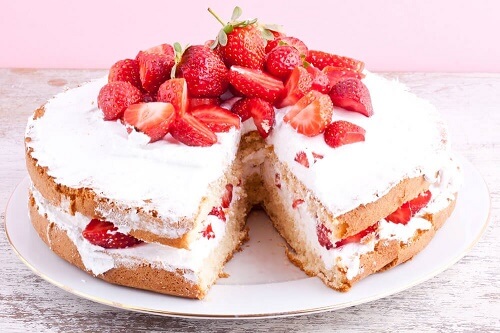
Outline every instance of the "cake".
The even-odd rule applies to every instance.
[[[256,20],[238,21],[240,11],[237,7],[232,19],[212,41],[183,49],[177,44],[164,44],[139,52],[135,59],[120,60],[110,70],[109,75],[57,95],[37,110],[28,122],[25,138],[27,167],[32,183],[29,193],[29,211],[32,224],[42,240],[59,256],[88,273],[112,283],[171,295],[202,299],[223,272],[223,267],[246,239],[245,217],[254,206],[261,205],[289,246],[286,250],[289,259],[309,275],[319,277],[328,287],[347,292],[356,282],[373,273],[389,269],[410,259],[426,246],[453,211],[460,182],[460,168],[453,159],[446,128],[435,107],[411,93],[401,84],[368,72],[361,61],[307,48],[303,41],[258,24]]]

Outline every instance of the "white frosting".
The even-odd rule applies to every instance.
[[[192,218],[197,213],[201,199],[207,195],[210,184],[220,178],[234,160],[240,138],[240,131],[233,129],[226,133],[217,134],[218,142],[210,147],[189,147],[178,142],[168,134],[165,139],[147,145],[148,138],[144,134],[133,132],[128,136],[125,126],[118,121],[103,121],[102,112],[98,109],[96,100],[99,90],[107,82],[105,77],[58,95],[46,104],[44,116],[35,120],[29,119],[26,135],[32,139],[26,144],[33,149],[32,156],[37,159],[40,166],[48,168],[48,174],[55,178],[56,182],[72,188],[88,187],[93,189],[97,194],[115,201],[126,207],[142,207],[147,211],[155,210],[160,218],[170,219],[174,222],[169,230],[158,230],[158,233],[175,237],[181,235],[186,230],[179,230],[176,221],[183,217]],[[133,225],[133,218],[129,223]]]
[[[185,270],[184,278],[197,283],[199,273],[202,269],[204,262],[218,245],[226,233],[226,223],[211,214],[207,218],[207,224],[211,223],[215,238],[208,239],[202,236],[192,243],[190,250],[182,249],[151,243],[143,243],[126,249],[106,249],[93,245],[82,237],[82,231],[91,220],[78,212],[73,216],[60,207],[52,206],[33,186],[31,190],[40,214],[46,214],[47,219],[66,232],[68,236],[75,245],[86,268],[96,275],[101,274],[115,267],[136,267],[142,264],[146,264],[156,268],[172,271]]]
[[[329,147],[325,142],[322,134],[311,138],[297,133],[290,125],[282,121],[288,109],[277,110],[277,125],[267,141],[272,144],[280,161],[286,164],[302,183],[336,216],[343,214],[357,207],[377,200],[403,179],[424,175],[433,175],[446,163],[448,144],[441,139],[446,140],[446,129],[435,107],[423,100],[408,92],[404,86],[396,82],[392,82],[369,72],[363,80],[370,92],[374,111],[373,116],[369,117],[335,107],[332,120],[346,120],[361,126],[366,130],[366,141],[334,148]],[[307,168],[293,160],[299,151],[305,151],[311,167]],[[325,156],[314,164],[312,155],[313,152]]]

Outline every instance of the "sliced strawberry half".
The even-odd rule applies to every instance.
[[[205,124],[214,132],[227,132],[233,127],[240,129],[240,118],[235,114],[219,106],[215,105],[200,105],[190,111],[193,116]]]
[[[141,83],[143,88],[147,91],[151,93],[156,93],[160,85],[168,79],[170,78],[172,68],[174,64],[174,57],[162,54],[150,53],[144,53],[138,58],[139,64],[139,71]]]
[[[119,232],[117,227],[115,227],[113,223],[96,219],[92,219],[82,232],[82,236],[92,244],[105,248],[110,249],[117,249],[130,247],[139,244],[143,242],[130,235]]]
[[[326,66],[330,66],[346,68],[351,69],[358,72],[362,72],[364,66],[364,62],[351,58],[337,55],[321,51],[313,50],[309,50],[306,59],[306,61],[313,65],[321,70]]]
[[[307,136],[314,136],[323,132],[331,120],[333,109],[332,101],[330,100],[329,96],[316,91],[310,91],[296,103],[284,117],[284,122],[289,123],[297,132]]]
[[[369,227],[354,235],[345,238],[335,243],[335,247],[337,248],[350,243],[360,243],[363,238],[372,233],[376,231],[378,227],[378,222],[373,225]]]
[[[431,191],[427,190],[415,198],[409,201],[408,203],[413,216],[414,215],[418,213],[418,212],[428,204],[432,197]]]
[[[302,151],[301,151],[297,153],[294,159],[297,162],[307,168],[309,168],[310,165],[306,153]]]
[[[158,90],[156,100],[159,102],[171,103],[174,107],[176,111],[177,116],[181,116],[187,111],[188,105],[188,93],[186,80],[183,78],[174,78],[168,80],[161,84]]]
[[[277,103],[277,107],[280,108],[293,105],[297,103],[302,97],[312,89],[313,79],[307,70],[303,67],[295,67],[292,71],[285,85],[285,95],[283,99]]]
[[[125,60],[120,60],[111,66],[108,76],[108,82],[123,81],[131,83],[134,86],[139,89],[142,89],[142,85],[140,80],[139,69],[139,65],[138,61],[131,59],[123,59]]]
[[[136,60],[138,61],[142,58],[144,54],[153,54],[162,55],[174,58],[175,56],[175,51],[172,45],[168,44],[162,44],[149,48],[145,50],[141,50],[136,56]]]
[[[115,120],[122,117],[123,113],[130,105],[141,102],[143,98],[141,91],[128,82],[120,81],[114,81],[116,82],[111,82],[103,86],[100,91],[98,97],[98,107],[102,110],[105,120]]]
[[[400,207],[395,211],[385,218],[386,220],[394,223],[407,224],[413,216],[419,212],[423,208],[428,204],[432,197],[431,191],[427,190],[415,198],[411,200],[406,202]]]
[[[211,146],[217,142],[217,137],[213,131],[209,127],[189,113],[185,113],[182,117],[178,117],[170,126],[170,134],[176,139],[182,143],[189,146]]]
[[[406,203],[405,203],[395,211],[389,215],[385,218],[386,220],[394,223],[403,224],[407,224],[410,220],[412,216],[411,210],[408,204]]]
[[[267,101],[260,98],[250,98],[248,103],[251,115],[253,119],[259,133],[263,138],[267,138],[271,132],[274,127],[275,123],[275,113],[274,108],[271,103]]]
[[[340,120],[330,123],[326,128],[324,134],[324,140],[330,147],[335,148],[339,147],[343,145],[358,142],[365,141],[365,135],[366,131],[361,127],[348,121]]]
[[[259,70],[247,68],[239,66],[231,66],[229,73],[229,82],[242,94],[247,97],[256,97],[261,98],[272,103],[283,95],[284,87],[282,81],[278,80],[267,74]]]
[[[157,102],[152,102],[148,103],[140,103],[131,105],[125,110],[124,117],[124,121],[128,124],[132,126],[137,130],[147,135],[151,138],[151,142],[157,141],[163,138],[167,134],[172,123],[175,117],[175,109],[171,103]]]
[[[225,188],[225,192],[222,198],[222,202],[221,204],[222,208],[228,208],[230,205],[232,201],[233,193],[233,185],[231,184],[227,184]]]
[[[339,82],[332,87],[330,94],[331,99],[334,105],[341,107],[347,110],[358,112],[368,117],[373,115],[373,109],[371,101],[371,97],[368,89],[361,80],[354,78],[349,78]]]
[[[345,79],[349,78],[353,78],[360,79],[364,78],[364,74],[348,68],[337,67],[331,66],[325,66],[322,71],[328,78],[330,82],[330,87],[332,87],[339,82]]]

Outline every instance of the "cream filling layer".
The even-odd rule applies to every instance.
[[[211,214],[207,218],[207,224],[211,223],[215,238],[200,237],[193,242],[190,250],[183,249],[152,243],[143,243],[126,249],[106,249],[92,244],[82,237],[82,232],[91,219],[77,212],[74,217],[64,210],[65,202],[59,207],[52,205],[32,186],[31,190],[39,213],[46,216],[48,220],[64,231],[75,245],[82,259],[84,266],[94,274],[98,275],[116,267],[134,268],[142,264],[150,265],[155,268],[176,272],[183,271],[184,278],[195,283],[199,280],[199,274],[202,270],[205,260],[218,245],[225,235],[226,231],[226,223]],[[241,195],[235,191],[235,196]]]

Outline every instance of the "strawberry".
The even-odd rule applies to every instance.
[[[307,65],[306,69],[311,76],[313,81],[312,82],[312,90],[315,90],[325,94],[328,94],[331,89],[333,85],[330,82],[329,77],[320,70],[312,65]]]
[[[214,132],[227,132],[233,127],[240,129],[240,118],[236,115],[228,110],[216,105],[201,105],[189,111],[193,116],[205,124]]]
[[[279,189],[281,189],[281,178],[279,174],[277,172],[275,175],[275,186]]]
[[[361,80],[354,78],[349,78],[339,82],[332,87],[330,94],[331,99],[334,105],[344,108],[344,109],[357,112],[369,117],[369,116],[373,115],[373,109],[371,101],[371,97],[368,89]]]
[[[188,101],[187,97],[188,93],[186,80],[183,78],[174,78],[164,82],[159,88],[157,94],[157,101],[160,102],[170,103],[173,105],[177,115],[182,116],[186,112],[188,105]]]
[[[327,66],[332,66],[346,68],[351,69],[358,72],[362,72],[364,66],[364,62],[360,61],[350,58],[328,53],[323,51],[309,50],[307,54],[306,61],[321,70]]]
[[[304,67],[295,67],[291,73],[286,83],[285,88],[285,96],[282,100],[277,103],[277,107],[280,108],[293,105],[297,103],[302,97],[312,89],[313,78]]]
[[[373,225],[369,227],[354,235],[345,238],[335,243],[335,247],[337,248],[350,243],[360,243],[363,238],[372,233],[376,231],[378,227],[378,222]]]
[[[330,100],[329,96],[313,90],[308,93],[299,100],[288,112],[283,119],[285,122],[290,124],[297,132],[307,136],[314,136],[322,133],[327,125],[331,120],[333,109],[332,101]]]
[[[312,151],[312,155],[314,159],[314,163],[318,162],[316,161],[322,159],[324,158],[324,155],[313,152]]]
[[[229,73],[229,82],[240,92],[247,97],[259,97],[272,103],[281,96],[284,90],[284,87],[282,82],[259,70],[252,69],[238,66],[231,66]]]
[[[286,79],[290,74],[294,68],[298,66],[301,62],[300,54],[298,50],[291,46],[279,46],[272,50],[268,55],[265,63],[265,67],[268,73],[280,79]]]
[[[170,78],[172,68],[174,65],[174,57],[168,55],[152,53],[144,53],[138,58],[139,66],[139,70],[140,78],[142,83],[142,87],[147,91],[151,93],[156,93],[160,85],[168,79]]]
[[[149,48],[145,50],[141,50],[136,56],[136,60],[139,61],[144,54],[153,54],[164,55],[172,58],[175,56],[175,52],[173,46],[169,44],[161,44],[156,46]]]
[[[139,89],[142,89],[142,85],[140,80],[139,69],[139,65],[138,61],[130,59],[125,59],[119,61],[112,65],[109,71],[108,78],[108,82],[123,81],[131,83],[134,86]]]
[[[177,66],[176,72],[176,76],[185,78],[186,80],[190,97],[218,97],[226,91],[228,83],[227,75],[228,71],[226,67],[218,55],[214,51],[207,47],[202,45],[195,45],[187,48],[182,55],[181,59]]]
[[[233,105],[232,112],[240,116],[242,122],[244,121],[251,117],[252,117],[255,124],[259,133],[263,138],[267,138],[274,126],[275,122],[275,113],[274,108],[271,103],[267,101],[256,97],[251,98],[243,98],[239,100]]]
[[[237,21],[241,13],[241,9],[237,6],[233,12],[231,21],[226,24],[222,19],[209,8],[209,11],[223,26],[214,42],[211,48],[219,48],[225,63],[229,67],[235,65],[255,69],[262,69],[265,56],[265,49],[266,41],[263,36],[264,33],[271,34],[270,38],[273,38],[271,32],[265,28],[263,33],[256,25],[257,19],[241,21]]]
[[[413,216],[419,212],[423,208],[428,204],[432,196],[431,192],[430,193],[429,189],[415,198],[406,202],[400,207],[395,211],[385,218],[386,220],[394,223],[407,224]]]
[[[231,112],[232,112],[240,117],[242,123],[248,119],[252,116],[250,111],[252,106],[251,98],[240,98],[235,102],[231,108]]]
[[[217,142],[217,137],[214,133],[209,127],[189,113],[185,113],[182,117],[178,117],[172,124],[170,127],[170,134],[176,139],[182,143],[189,146],[210,146]]]
[[[291,46],[298,50],[299,54],[301,57],[305,57],[308,53],[308,49],[304,42],[303,42],[299,39],[295,37],[289,36],[281,36],[283,37],[278,37],[273,40],[268,42],[265,49],[266,53],[269,53],[277,47],[288,45],[286,46]]]
[[[226,190],[222,198],[222,202],[221,204],[222,208],[227,208],[229,207],[232,200],[233,194],[233,185],[231,184],[227,184],[225,188],[226,188]]]
[[[406,203],[405,203],[395,211],[389,215],[385,218],[386,220],[394,223],[403,224],[407,224],[410,220],[412,216],[411,210],[408,204]]]
[[[322,72],[327,75],[328,78],[330,82],[330,87],[332,87],[339,82],[347,78],[354,78],[361,79],[365,76],[362,73],[346,68],[330,66],[327,66],[323,68]]]
[[[202,231],[201,232],[203,237],[207,238],[208,239],[215,238],[215,233],[213,232],[212,225],[210,224],[208,224],[206,228]]]
[[[216,97],[195,97],[193,98],[189,98],[189,106],[190,108],[194,108],[201,105],[218,105],[222,104],[220,98]]]
[[[82,236],[92,244],[105,248],[110,249],[118,249],[130,247],[140,243],[143,242],[129,235],[118,232],[118,228],[113,225],[113,223],[105,221],[101,221],[97,219],[92,219],[87,225],[83,231]]]
[[[358,142],[365,141],[365,130],[361,127],[350,122],[341,120],[330,123],[326,128],[324,134],[324,140],[330,147],[334,148],[339,147],[343,145]]]
[[[333,245],[330,239],[331,231],[330,229],[323,224],[317,224],[316,229],[318,241],[321,246],[326,248],[328,250],[332,249]]]
[[[213,207],[209,214],[207,215],[213,215],[217,217],[224,222],[226,222],[226,217],[223,208],[219,206],[220,207]]]
[[[307,168],[309,168],[309,163],[306,153],[302,151],[301,151],[297,153],[294,159],[297,162]]]
[[[172,123],[175,117],[175,108],[171,103],[155,102],[151,102],[149,103],[140,103],[131,105],[126,109],[123,117],[125,122],[126,123],[132,126],[137,130],[147,135],[151,138],[150,143],[162,139],[167,134]]]
[[[102,110],[105,120],[114,120],[122,117],[123,113],[130,105],[141,102],[143,98],[141,91],[128,82],[120,81],[116,81],[104,85],[101,89],[98,96],[98,107]]]
[[[428,190],[408,202],[408,203],[413,216],[417,213],[428,204],[431,199],[432,195],[430,191]]]
[[[304,200],[302,199],[297,199],[293,201],[292,206],[293,209],[297,208],[297,206],[298,206],[303,203],[304,203]]]

